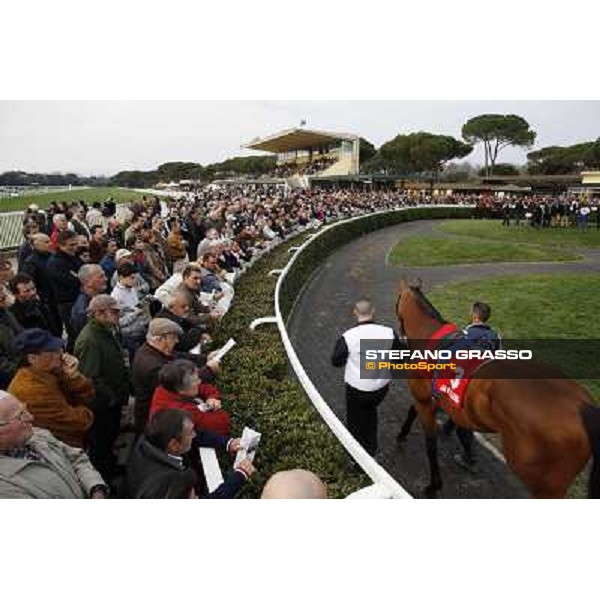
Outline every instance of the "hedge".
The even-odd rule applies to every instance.
[[[242,497],[258,498],[267,479],[276,471],[294,468],[305,468],[318,474],[327,484],[330,498],[342,498],[354,491],[371,484],[370,480],[354,462],[321,419],[292,373],[276,325],[263,325],[252,333],[248,327],[255,318],[274,315],[274,292],[277,278],[267,275],[271,269],[283,268],[291,257],[287,251],[290,246],[300,244],[307,237],[302,235],[282,244],[258,261],[236,284],[235,300],[214,337],[216,345],[221,345],[231,336],[238,344],[223,362],[218,382],[224,396],[223,407],[231,412],[234,435],[240,434],[244,424],[260,431],[262,438],[255,462],[258,472],[243,490]],[[341,225],[319,237],[304,250],[285,279],[281,299],[284,316],[288,316],[294,299],[316,266],[337,248],[359,235],[411,219],[469,216],[464,209],[415,209],[410,211],[384,213]]]

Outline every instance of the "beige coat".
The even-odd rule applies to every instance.
[[[34,433],[28,444],[45,459],[45,462],[9,457],[0,452],[0,498],[21,499],[52,499],[57,498],[78,499],[89,498],[91,489],[97,485],[105,485],[103,479],[93,467],[83,450],[69,446],[60,441],[47,430],[34,428]]]

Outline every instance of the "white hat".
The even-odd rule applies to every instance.
[[[117,262],[123,258],[128,257],[132,255],[132,252],[126,249],[119,249],[116,253],[115,258]]]

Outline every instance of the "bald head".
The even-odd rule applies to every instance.
[[[356,303],[354,310],[354,314],[359,321],[363,321],[372,319],[374,315],[375,311],[373,306],[370,301],[365,300],[361,300]]]
[[[327,489],[325,485],[318,476],[309,471],[300,469],[276,472],[267,482],[263,490],[261,499],[327,499]]]
[[[13,395],[5,391],[0,391],[0,450],[11,450],[23,446],[29,439],[33,433],[32,423],[33,418],[24,405]]]
[[[32,236],[32,244],[35,250],[42,252],[48,252],[51,239],[47,235],[42,233],[39,233]]]

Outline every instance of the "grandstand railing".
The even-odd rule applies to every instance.
[[[290,340],[283,317],[281,307],[281,289],[287,275],[304,250],[322,236],[338,227],[346,225],[351,222],[368,219],[376,215],[418,209],[439,209],[460,208],[455,205],[421,205],[413,207],[400,208],[361,215],[338,221],[324,227],[314,234],[301,245],[295,249],[294,255],[279,274],[274,296],[275,318],[266,318],[265,322],[276,321],[288,360],[305,392],[324,421],[349,454],[371,480],[374,484],[352,494],[348,498],[379,498],[412,499],[411,494],[400,485],[382,466],[371,457],[350,433],[323,398],[306,372]]]
[[[6,250],[13,249],[19,246],[23,239],[23,217],[24,213],[21,211],[16,211],[14,212],[10,212],[0,213],[0,250]]]

